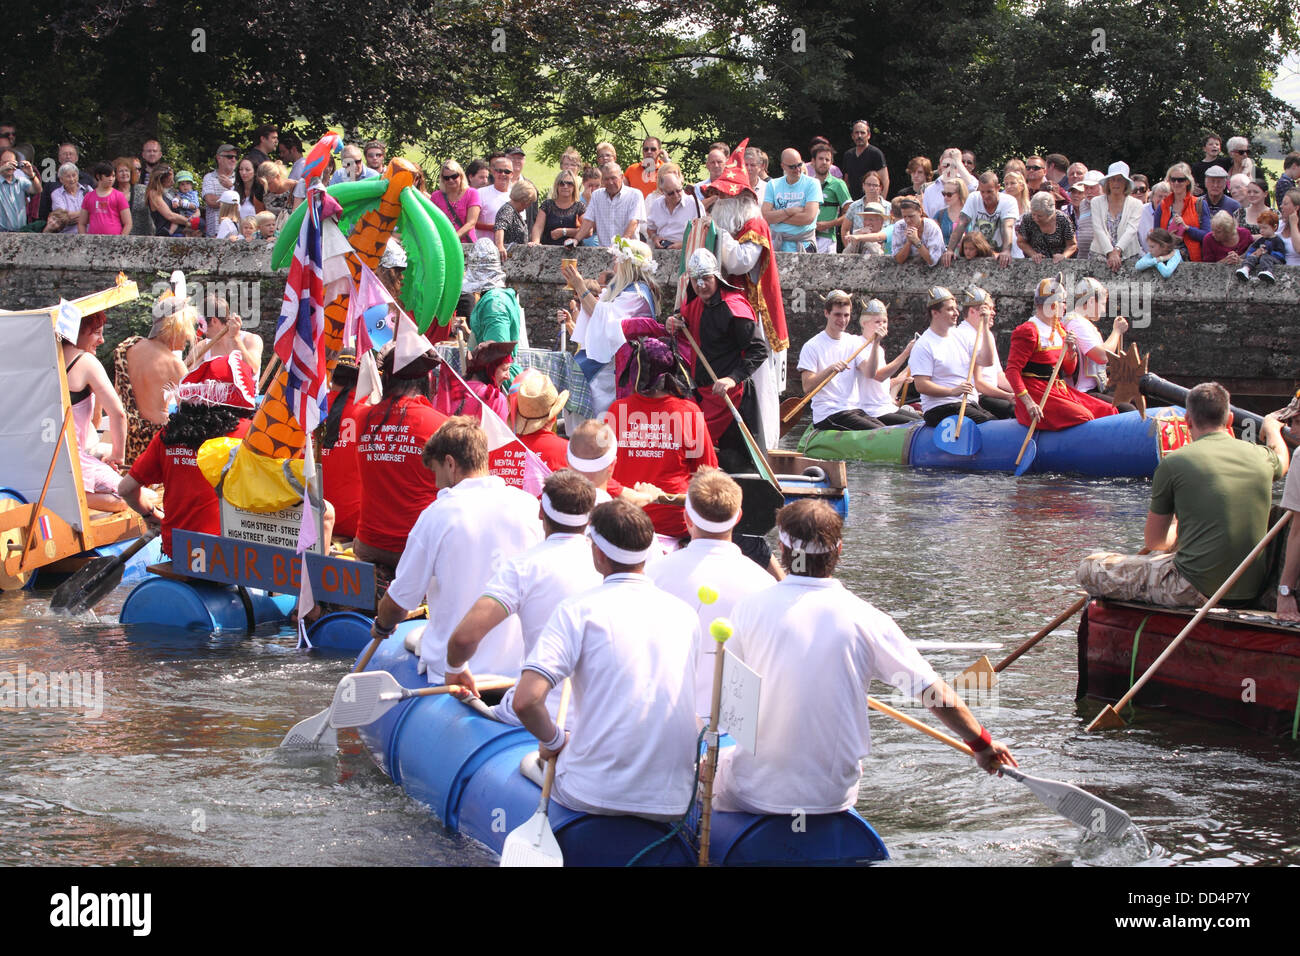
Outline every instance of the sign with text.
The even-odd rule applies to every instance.
[[[282,548],[296,550],[303,511],[302,504],[275,512],[259,513],[238,508],[220,498],[222,537]],[[318,533],[318,540],[311,550],[318,554],[323,553]],[[319,515],[319,507],[314,512]]]
[[[292,549],[177,529],[172,534],[173,566],[177,572],[205,580],[249,587],[280,593],[297,593],[301,586],[302,562],[305,557],[315,600],[358,608],[370,612],[375,609],[375,581],[373,565],[365,562],[322,556],[310,552],[300,556]]]
[[[762,680],[759,675],[724,648],[723,676],[719,716],[719,730],[729,734],[737,743],[752,754],[756,754],[756,743],[760,696]]]

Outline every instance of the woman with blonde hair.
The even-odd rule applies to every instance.
[[[1155,215],[1155,227],[1165,229],[1181,239],[1187,250],[1187,258],[1193,261],[1201,262],[1201,243],[1185,234],[1187,227],[1201,228],[1198,211],[1198,204],[1192,190],[1192,170],[1187,163],[1179,162],[1168,168],[1165,180],[1171,189],[1170,195],[1164,198]]]
[[[576,357],[591,386],[594,410],[597,415],[605,411],[616,397],[615,375],[620,354],[625,362],[631,351],[627,339],[647,334],[663,334],[663,328],[657,320],[658,292],[653,279],[658,267],[650,247],[644,243],[618,236],[610,248],[613,262],[605,289],[599,295],[591,289],[573,262],[565,262],[560,269],[579,306],[572,340],[581,347]],[[561,320],[567,320],[566,310],[561,310]]]
[[[495,243],[503,260],[507,258],[507,245],[526,245],[529,238],[524,217],[524,213],[537,197],[537,190],[529,181],[521,180],[511,187],[508,201],[498,208],[494,224]]]
[[[960,177],[952,177],[941,185],[941,194],[942,204],[933,218],[941,228],[945,244],[949,241],[953,229],[956,223],[960,221],[961,212],[970,193],[964,180]]]
[[[275,213],[278,217],[282,212],[287,213],[293,204],[293,196],[297,181],[288,178],[282,165],[274,160],[267,160],[257,167],[256,173],[262,187],[261,201],[265,210]]]
[[[452,159],[442,163],[439,175],[439,185],[434,187],[430,200],[448,216],[456,230],[457,237],[463,242],[472,237],[481,212],[481,200],[478,190],[469,184],[469,180],[464,170],[456,160]]]
[[[926,188],[922,198],[924,215],[928,218],[937,218],[937,214],[945,205],[943,192],[946,183],[958,178],[964,183],[967,195],[978,186],[978,179],[968,171],[962,161],[962,150],[953,147],[947,149],[941,154],[937,179]]]

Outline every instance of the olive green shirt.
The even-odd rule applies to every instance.
[[[1153,477],[1150,511],[1157,515],[1176,515],[1177,521],[1176,568],[1206,597],[1215,593],[1268,530],[1273,482],[1283,474],[1277,454],[1267,447],[1251,444],[1217,430],[1168,455],[1158,466]],[[1223,600],[1242,601],[1255,599],[1263,585],[1266,569],[1261,557],[1246,571]]]

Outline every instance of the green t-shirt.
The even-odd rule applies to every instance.
[[[838,218],[840,211],[844,204],[850,202],[850,196],[847,187],[843,181],[833,175],[829,175],[822,185],[822,200],[817,221],[826,222]],[[823,231],[822,235],[830,234]]]
[[[502,342],[510,341],[518,342],[520,338],[521,312],[515,290],[507,288],[490,288],[483,291],[468,320],[471,332],[478,343],[495,341]],[[510,368],[510,380],[519,374],[521,368],[513,362]]]
[[[1267,531],[1273,481],[1282,476],[1278,456],[1269,448],[1240,441],[1219,430],[1203,436],[1165,458],[1154,472],[1150,509],[1156,515],[1175,515],[1177,519],[1177,548],[1175,563],[1183,575],[1205,596],[1213,595]],[[1263,585],[1266,568],[1261,558],[1244,574],[1223,600],[1240,601],[1254,599]]]

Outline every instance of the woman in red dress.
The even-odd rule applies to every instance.
[[[1061,322],[1066,310],[1066,292],[1060,279],[1048,278],[1039,281],[1034,298],[1036,314],[1013,331],[1004,372],[1016,395],[1015,412],[1017,420],[1027,427],[1037,418],[1040,431],[1062,430],[1106,415],[1116,414],[1115,407],[1070,387],[1065,381],[1074,371],[1077,360],[1074,335],[1066,331]],[[1066,350],[1059,375],[1041,412],[1039,408],[1062,349]]]

